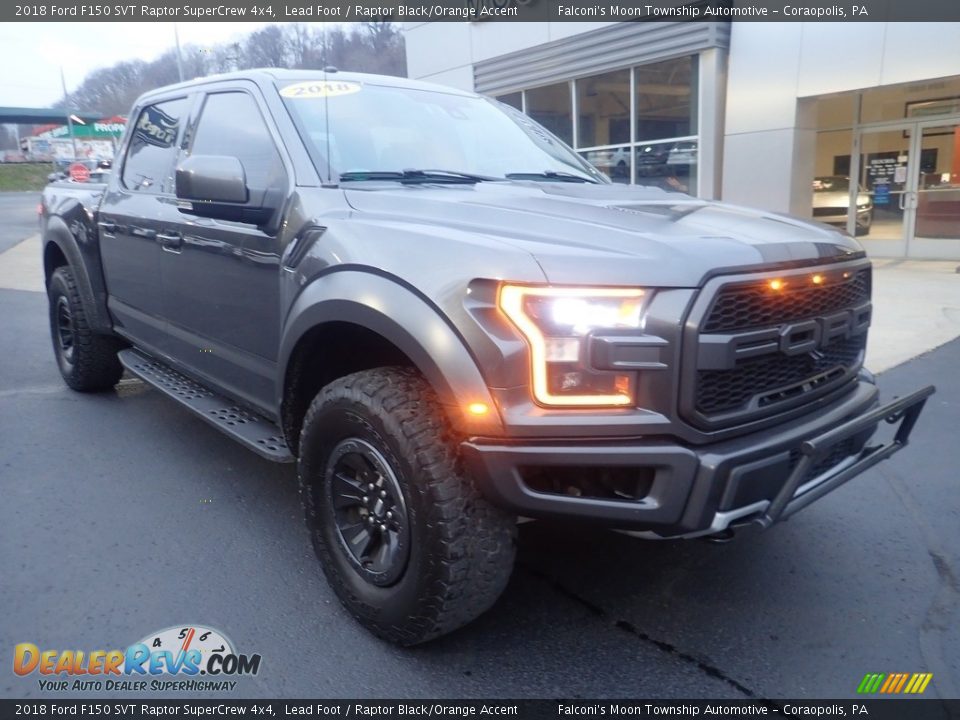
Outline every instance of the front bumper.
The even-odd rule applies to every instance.
[[[462,444],[464,458],[482,490],[493,502],[525,517],[579,519],[625,530],[639,531],[657,537],[692,537],[720,533],[735,525],[755,523],[765,528],[803,508],[904,447],[927,398],[935,391],[932,385],[878,408],[878,389],[867,380],[859,380],[852,391],[830,407],[809,417],[712,445],[684,446],[665,438],[645,438],[630,442],[508,442],[474,438]],[[597,483],[579,485],[576,481],[545,491],[542,479],[553,474],[569,478],[591,473],[605,468],[620,478],[617,492],[596,492]],[[883,420],[898,425],[894,438],[881,444],[867,444]]]

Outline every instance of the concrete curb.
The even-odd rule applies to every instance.
[[[42,253],[39,234],[34,234],[0,254],[0,288],[45,293],[42,263]]]

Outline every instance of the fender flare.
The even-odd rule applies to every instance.
[[[497,407],[473,357],[442,311],[427,299],[396,281],[375,272],[352,270],[340,270],[317,277],[301,291],[288,312],[284,325],[278,361],[277,408],[282,405],[289,362],[298,342],[311,329],[329,322],[349,322],[376,333],[402,351],[414,364],[434,389],[455,427],[468,435],[503,435],[503,425]],[[491,410],[481,417],[470,415],[465,408],[472,403],[485,403]]]
[[[48,219],[43,238],[43,253],[45,277],[46,282],[46,256],[49,245],[54,244],[66,259],[73,273],[84,307],[90,329],[97,333],[112,334],[112,323],[107,307],[107,297],[105,285],[99,263],[99,252],[95,245],[96,240],[84,240],[84,245],[94,245],[93,247],[81,248],[79,241],[60,216],[52,216]],[[92,273],[89,263],[95,263]]]

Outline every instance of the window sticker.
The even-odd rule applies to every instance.
[[[334,80],[317,80],[297,83],[283,87],[280,91],[281,96],[289,98],[301,99],[331,97],[353,94],[358,92],[363,88],[360,83],[350,81]]]
[[[134,132],[135,137],[148,144],[163,148],[172,148],[177,136],[178,126],[178,119],[174,118],[162,111],[159,107],[154,105],[144,109],[136,126]]]

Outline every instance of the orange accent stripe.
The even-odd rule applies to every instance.
[[[900,680],[901,674],[899,673],[892,673],[890,677],[890,681],[887,688],[886,687],[886,692],[891,694],[895,692],[896,686]]]
[[[191,627],[185,639],[180,652],[186,652],[195,634],[195,628]]]
[[[908,678],[908,673],[902,673],[900,679],[894,692],[900,693]]]
[[[885,681],[880,689],[879,693],[887,693],[892,684],[897,676],[894,674],[890,674]]]

